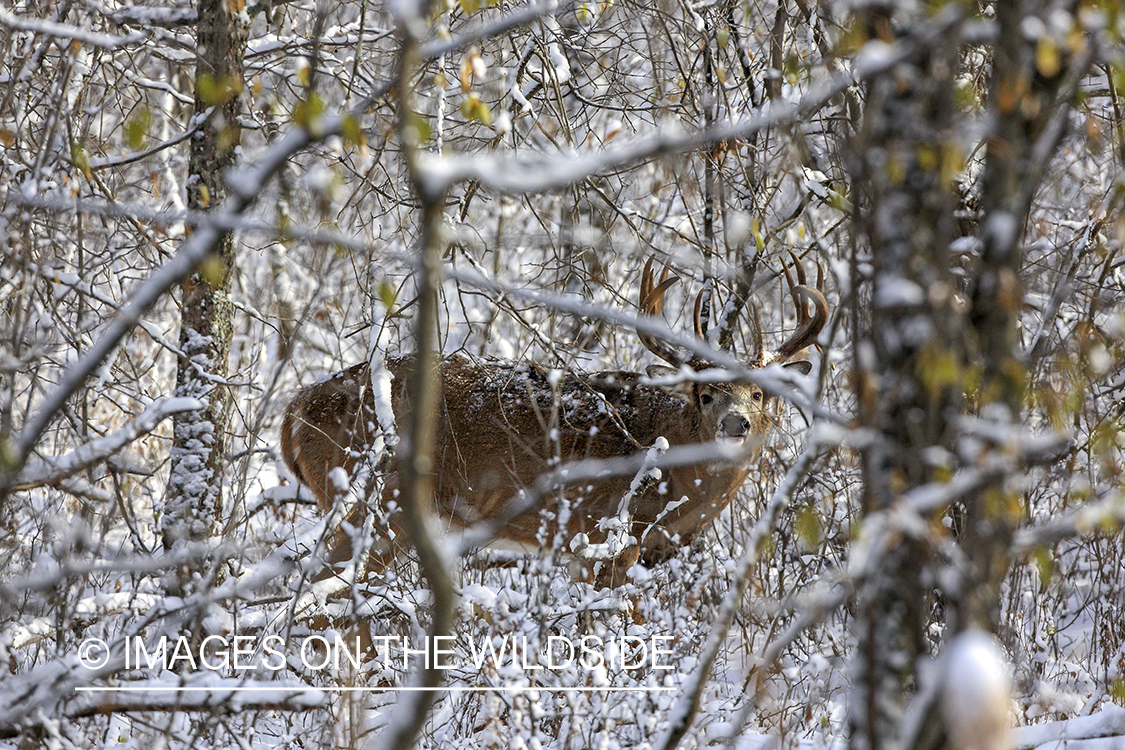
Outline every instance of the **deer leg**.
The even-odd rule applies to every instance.
[[[640,558],[640,547],[634,544],[627,547],[611,559],[602,561],[593,565],[601,565],[595,571],[591,569],[595,566],[588,566],[591,570],[592,584],[597,588],[616,588],[625,584],[628,580],[627,572]]]
[[[318,583],[334,579],[338,586],[330,598],[338,601],[349,598],[354,585],[364,586],[374,577],[380,577],[394,561],[403,548],[396,540],[403,538],[401,528],[392,520],[385,524],[375,521],[373,539],[364,540],[364,529],[371,510],[365,503],[359,503],[333,531],[324,560],[325,565],[312,580]],[[343,616],[316,616],[309,621],[312,630],[324,630],[330,627],[341,630],[345,644],[359,642],[359,651],[367,661],[375,657],[374,644],[366,617],[353,614]],[[342,572],[353,562],[355,566],[353,576],[345,577]],[[366,549],[357,554],[356,543],[367,541]]]
[[[682,545],[675,543],[668,529],[661,525],[656,525],[647,529],[642,538],[642,544],[641,559],[646,567],[652,567],[661,563],[674,556]]]
[[[376,525],[374,538],[367,547],[365,560],[358,560],[354,546],[356,541],[361,538],[368,513],[368,508],[361,504],[350,512],[344,521],[339,524],[333,532],[325,559],[326,566],[318,573],[314,580],[318,582],[338,577],[342,587],[349,586],[356,581],[362,582],[368,576],[381,574],[396,558],[401,548],[391,538],[401,536],[401,530],[397,528],[397,524],[388,524],[389,528],[380,528]],[[345,579],[340,576],[340,571],[349,564],[355,562],[358,566],[354,581]]]

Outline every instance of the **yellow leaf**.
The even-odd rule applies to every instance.
[[[1058,75],[1062,65],[1061,53],[1057,44],[1051,39],[1044,37],[1039,39],[1036,50],[1036,67],[1045,78],[1053,78]]]
[[[381,302],[388,313],[392,311],[396,301],[397,294],[395,289],[388,281],[384,280],[379,284],[378,291],[378,295]]]
[[[199,274],[210,287],[219,287],[223,285],[227,268],[226,264],[220,256],[211,254],[201,263]]]
[[[78,141],[73,141],[71,145],[71,159],[77,169],[89,180],[92,174],[89,164],[89,156],[84,146]]]

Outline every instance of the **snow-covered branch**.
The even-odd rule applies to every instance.
[[[834,74],[817,83],[796,103],[772,103],[767,110],[747,119],[718,125],[692,134],[667,127],[618,147],[609,147],[585,153],[573,153],[531,158],[512,158],[504,155],[460,156],[456,159],[437,157],[426,159],[427,178],[434,183],[431,189],[442,190],[460,182],[475,181],[499,191],[514,194],[529,194],[569,187],[591,177],[664,155],[685,153],[718,143],[744,140],[758,133],[782,124],[797,122],[822,109],[852,86],[883,76],[930,47],[943,43],[945,30],[961,21],[961,13],[953,8],[913,36],[890,45],[882,44],[877,54],[871,53],[857,61],[850,75]]]
[[[128,682],[117,685],[129,691],[91,690],[93,672],[75,661],[65,662],[60,660],[47,663],[4,682],[4,698],[0,700],[0,739],[20,736],[31,728],[58,721],[119,712],[145,712],[235,710],[308,710],[323,707],[329,696],[327,692],[310,689],[300,683],[268,682],[207,676],[200,680],[184,684],[177,682]]]
[[[1008,746],[1015,750],[1031,750],[1036,747],[1045,750],[1060,750],[1065,747],[1077,750],[1117,750],[1125,745],[1125,708],[1118,706],[1108,706],[1096,714],[1038,725],[1019,727],[1010,731],[1007,736]]]
[[[255,167],[241,174],[242,190],[232,189],[230,198],[218,212],[219,222],[201,224],[183,245],[173,258],[154,272],[131,293],[127,302],[104,329],[93,344],[68,371],[46,398],[38,410],[19,431],[16,441],[17,454],[7,470],[0,477],[0,495],[10,489],[15,476],[57,413],[71,396],[101,364],[125,336],[168,290],[188,277],[213,250],[223,234],[221,224],[234,220],[253,204],[271,177],[286,164],[291,157],[311,143],[311,136],[302,128],[293,130],[266,153]]]
[[[139,438],[149,434],[161,422],[172,415],[201,409],[201,401],[193,398],[161,398],[153,402],[137,417],[120,429],[106,436],[92,440],[71,452],[64,455],[28,464],[20,472],[13,483],[13,489],[20,490],[52,484],[105,460]]]
[[[1097,502],[1086,504],[1059,517],[1050,519],[1044,523],[1023,528],[1017,531],[1012,546],[1012,554],[1018,558],[1039,548],[1052,546],[1065,539],[1099,533],[1120,533],[1121,526],[1125,526],[1125,493],[1118,492]]]
[[[114,49],[137,44],[145,40],[147,35],[137,32],[125,37],[120,37],[102,33],[93,32],[86,29],[42,19],[16,15],[4,8],[0,8],[0,26],[22,31],[28,31],[46,36],[73,40],[96,47],[107,49]]]

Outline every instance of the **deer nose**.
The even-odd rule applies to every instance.
[[[741,414],[728,414],[721,420],[720,427],[723,434],[729,437],[741,438],[746,436],[749,431],[750,423],[748,419]]]

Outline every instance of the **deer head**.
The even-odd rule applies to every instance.
[[[694,381],[689,383],[686,395],[700,413],[706,439],[743,445],[756,450],[765,438],[773,421],[765,409],[768,397],[760,386],[746,383],[710,383]],[[819,288],[823,283],[823,272],[818,265],[817,287],[808,286],[805,270],[796,255],[790,253],[797,275],[796,283],[787,264],[783,267],[791,296],[796,306],[798,330],[773,352],[766,351],[762,344],[762,335],[757,316],[753,316],[753,337],[757,352],[751,367],[758,368],[779,364],[807,374],[812,366],[806,359],[793,360],[815,341],[828,319],[828,303]],[[684,366],[697,373],[714,368],[715,364],[697,355],[685,356],[657,338],[638,331],[641,342],[649,351],[674,367],[650,366],[647,371],[651,377],[669,376]],[[651,257],[641,276],[639,307],[646,316],[661,317],[665,293],[677,280],[666,265],[658,281],[654,277]],[[695,299],[693,316],[694,334],[701,340],[707,339],[702,320],[704,294],[702,290]],[[812,313],[806,306],[812,304]]]

